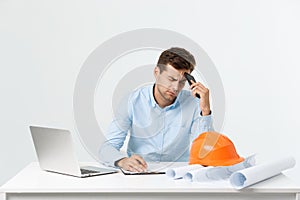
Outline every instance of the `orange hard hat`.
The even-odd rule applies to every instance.
[[[190,152],[190,159],[189,164],[199,164],[205,166],[227,166],[236,164],[240,162],[244,161],[244,158],[240,157],[237,153],[234,145],[230,139],[224,135],[216,132],[204,132],[197,137],[193,142]]]

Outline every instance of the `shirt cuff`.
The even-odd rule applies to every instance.
[[[204,116],[201,116],[201,125],[203,129],[203,132],[211,131],[214,130],[212,124],[212,119],[213,121],[212,116],[213,115],[208,115]]]
[[[205,116],[210,116],[212,113],[211,109],[208,115]],[[201,116],[206,117],[202,115],[202,110],[200,113]]]

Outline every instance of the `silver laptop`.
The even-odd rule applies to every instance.
[[[118,171],[114,169],[109,169],[92,166],[80,167],[73,147],[73,143],[70,131],[66,130],[34,126],[30,126],[30,129],[33,140],[39,163],[40,167],[44,170],[78,177],[86,177],[99,175],[110,174]]]

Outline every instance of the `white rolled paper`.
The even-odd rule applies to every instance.
[[[183,178],[186,180],[196,182],[202,182],[206,181],[215,180],[228,179],[232,173],[252,166],[255,165],[255,154],[251,156],[247,157],[244,161],[234,165],[229,166],[211,167],[206,167],[198,169],[191,170],[191,171],[186,173]]]
[[[207,181],[209,180],[209,177],[207,175],[207,171],[213,167],[202,167],[204,168],[196,169],[192,170],[186,173],[183,177],[185,180],[194,182]]]
[[[203,168],[203,166],[202,165],[194,164],[192,165],[184,166],[175,168],[171,168],[166,171],[166,175],[171,178],[176,179],[181,178],[187,173],[192,170]]]
[[[283,171],[290,168],[294,167],[296,162],[294,158],[292,157],[284,157],[286,158],[276,159],[276,160],[264,163],[248,168],[235,172],[230,176],[230,182],[232,186],[236,189],[241,189],[269,178],[279,174]]]

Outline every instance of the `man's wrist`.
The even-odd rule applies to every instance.
[[[114,162],[114,166],[119,167],[120,167],[119,164],[119,162],[125,158],[127,157],[124,157]]]
[[[201,110],[200,115],[203,116],[211,115],[212,111],[210,110],[208,111],[202,111]]]

